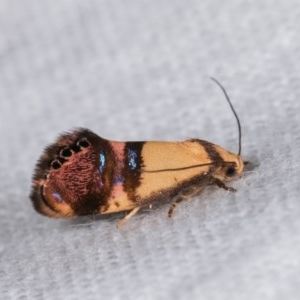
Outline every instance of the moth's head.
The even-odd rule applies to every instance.
[[[47,147],[38,161],[35,169],[30,197],[35,209],[40,213],[49,217],[60,218],[97,213],[105,192],[105,180],[99,169],[99,152],[102,147],[107,141],[99,137],[91,131],[84,129],[79,130],[61,135],[53,144]]]
[[[241,156],[230,152],[225,150],[220,147],[217,148],[219,148],[218,152],[221,156],[223,160],[219,163],[217,163],[218,166],[214,172],[213,177],[215,177],[223,181],[230,180],[234,179],[240,176],[244,169],[244,162]]]

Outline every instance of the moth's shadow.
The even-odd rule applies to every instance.
[[[99,215],[94,215],[80,216],[73,218],[65,220],[64,220],[62,224],[64,228],[75,227],[91,227],[99,223],[97,222],[101,222],[105,221],[110,225],[114,225],[116,226],[118,222],[124,218],[129,212],[130,211],[121,211],[123,212],[111,213],[113,214]],[[139,216],[145,215],[150,213],[157,209],[159,205],[155,205],[150,209],[149,207],[145,207],[141,209],[138,213]]]
[[[250,158],[244,161],[244,172],[246,173],[251,172],[258,168],[260,165],[259,159],[256,157],[250,157]]]
[[[94,215],[80,216],[73,218],[65,220],[64,219],[63,226],[66,227],[85,227],[92,226],[100,221],[107,221],[112,224],[118,222],[118,220],[119,220],[124,217],[126,213],[125,212],[121,212],[119,213],[103,215]]]

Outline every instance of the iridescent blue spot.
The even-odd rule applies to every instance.
[[[105,167],[106,161],[106,157],[103,151],[101,151],[100,154],[99,159],[100,157],[100,162],[99,169],[100,173],[103,173]]]
[[[63,200],[61,196],[58,192],[53,192],[52,194],[55,199],[59,202],[63,202]]]
[[[123,183],[124,179],[122,176],[116,176],[115,178],[114,176],[113,183],[113,184],[118,185]]]
[[[128,149],[128,164],[131,170],[135,170],[137,167],[137,163],[136,161],[138,156],[136,151],[134,150]]]

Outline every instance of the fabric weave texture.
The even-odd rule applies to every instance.
[[[300,56],[300,6],[298,1],[243,1],[193,0],[189,1],[109,0],[14,1],[2,0],[0,4],[0,134],[2,143],[0,150],[0,299],[87,299],[300,299],[300,204],[299,200],[300,146]],[[236,153],[238,147],[238,134],[235,119],[218,87],[209,79],[210,75],[215,77],[225,86],[241,120],[243,131],[242,156],[252,164],[238,180],[228,183],[238,190],[232,193],[213,187],[207,188],[198,196],[180,205],[171,219],[167,218],[168,205],[138,214],[119,231],[115,225],[124,213],[103,217],[87,217],[70,220],[49,219],[34,212],[29,197],[33,168],[44,148],[62,132],[78,127],[85,127],[106,138],[114,140],[180,140],[198,138],[210,141]]]

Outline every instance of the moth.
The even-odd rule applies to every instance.
[[[47,147],[37,163],[34,173],[30,197],[37,212],[52,218],[65,218],[77,216],[96,214],[107,214],[125,211],[129,213],[117,224],[119,228],[142,208],[171,198],[174,199],[167,216],[171,217],[176,206],[181,202],[199,194],[204,187],[214,185],[229,191],[236,191],[232,188],[227,186],[225,182],[238,177],[244,169],[244,162],[241,156],[241,127],[240,122],[225,89],[216,79],[212,78],[222,90],[235,116],[239,131],[239,149],[238,154],[234,154],[215,144],[199,139],[192,139],[179,142],[151,141],[126,142],[112,141],[100,137],[88,129],[79,129],[61,135],[54,143]]]

